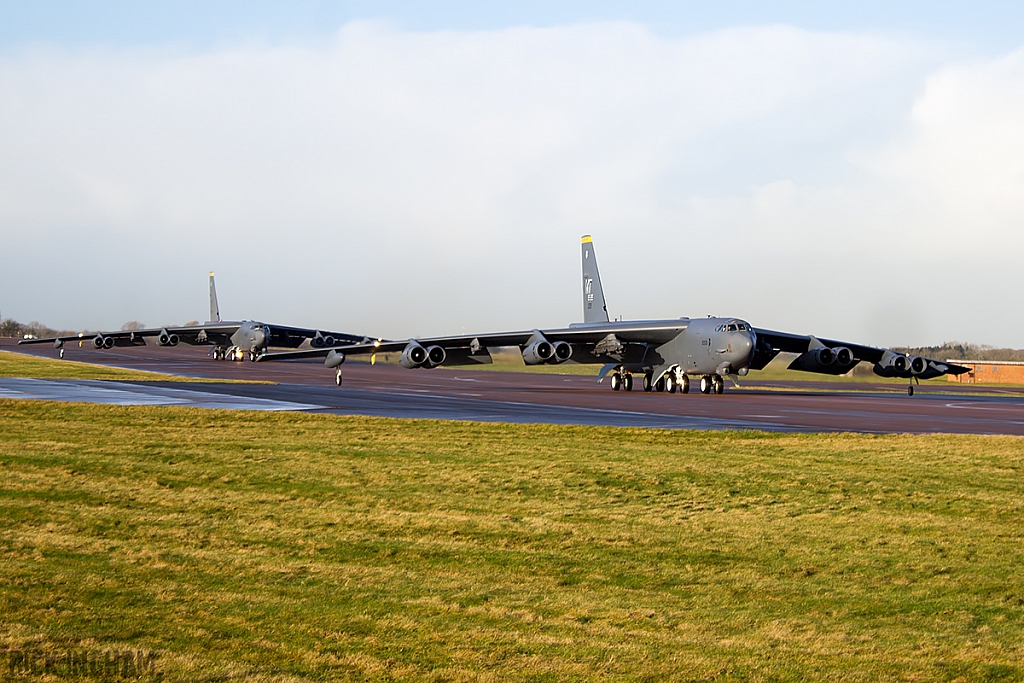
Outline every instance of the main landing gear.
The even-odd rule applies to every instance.
[[[255,349],[245,351],[239,347],[235,346],[228,348],[218,346],[212,348],[211,355],[214,360],[243,361],[247,360],[255,362],[259,355],[259,351]]]
[[[690,377],[678,368],[673,368],[655,382],[653,372],[645,372],[642,381],[643,392],[690,393]],[[718,374],[710,374],[700,377],[700,391],[704,394],[724,394],[724,378]],[[619,367],[610,377],[610,386],[613,391],[632,390],[632,375]]]
[[[704,394],[712,394],[710,393],[721,394],[724,392],[724,380],[720,375],[717,374],[713,375],[705,375],[701,377],[700,384],[700,391]]]
[[[631,373],[622,370],[618,370],[611,375],[610,382],[611,389],[614,391],[624,390],[625,391],[631,391],[633,384],[633,378]]]

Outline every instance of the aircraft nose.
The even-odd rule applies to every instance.
[[[751,330],[749,330],[745,333],[741,348],[747,357],[751,356],[756,345],[756,340],[755,333]]]
[[[255,330],[253,333],[253,341],[256,347],[263,347],[266,340],[266,335],[264,331],[260,330]]]

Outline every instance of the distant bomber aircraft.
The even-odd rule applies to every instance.
[[[417,339],[393,342],[376,342],[261,355],[257,360],[277,360],[326,355],[325,366],[337,369],[337,383],[341,384],[341,367],[346,355],[401,351],[399,363],[407,369],[492,362],[488,347],[519,346],[526,365],[551,364],[566,362],[604,364],[599,381],[610,373],[610,389],[631,391],[634,373],[642,373],[644,391],[689,393],[691,377],[698,378],[702,394],[724,393],[724,376],[744,376],[751,370],[761,370],[782,351],[799,354],[788,368],[830,375],[846,374],[862,360],[873,364],[876,375],[909,379],[908,394],[913,395],[915,381],[966,372],[968,368],[879,348],[755,328],[741,319],[712,317],[645,321],[609,321],[591,236],[582,237],[584,321],[565,328]]]
[[[307,338],[314,348],[333,347],[343,344],[366,344],[373,338],[336,332],[269,324],[255,321],[222,321],[220,317],[213,272],[210,276],[210,321],[205,324],[98,333],[90,338],[84,335],[22,340],[18,344],[53,343],[55,348],[61,349],[62,358],[64,342],[89,341],[94,349],[110,349],[116,347],[144,346],[146,337],[155,338],[158,346],[175,346],[180,343],[212,346],[211,355],[216,360],[255,360],[270,347],[298,348]]]

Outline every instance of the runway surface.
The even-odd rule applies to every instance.
[[[319,362],[239,363],[210,360],[203,347],[140,347],[99,351],[68,345],[66,359],[201,378],[272,380],[276,385],[204,383],[90,382],[79,380],[30,380],[0,379],[0,396],[146,405],[189,405],[261,410],[297,410],[326,413],[507,422],[600,425],[686,429],[752,429],[793,432],[952,433],[1024,435],[1024,390],[1019,388],[979,387],[941,383],[924,385],[912,399],[900,385],[815,382],[798,383],[746,381],[741,389],[728,388],[723,395],[614,392],[593,377],[459,369],[407,370],[391,364],[345,363],[343,388],[335,386],[334,373]],[[57,351],[50,346],[14,346],[5,339],[0,348],[56,359]]]

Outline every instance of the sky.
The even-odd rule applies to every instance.
[[[876,345],[931,345],[953,340],[1024,348],[1024,322],[1018,303],[1024,276],[1024,9],[989,3],[860,3],[520,2],[0,2],[0,315],[62,329],[117,329],[130,319],[154,326],[207,318],[207,271],[216,271],[221,315],[393,338],[562,326],[582,318],[579,236],[592,233],[610,313],[626,319],[738,316],[757,326]]]

